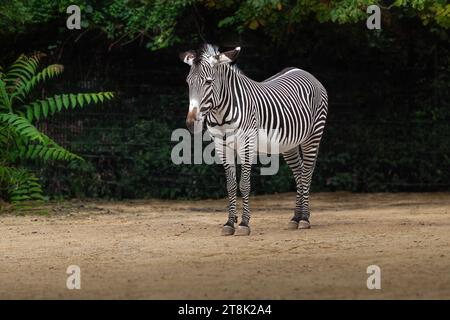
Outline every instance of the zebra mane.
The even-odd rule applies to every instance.
[[[205,42],[200,48],[196,50],[196,57],[194,61],[194,63],[199,63],[202,59],[219,54],[218,46],[210,44],[206,44]]]
[[[194,63],[198,63],[203,59],[220,54],[219,49],[220,48],[216,45],[206,43],[202,45],[201,45],[199,49],[196,50],[196,56],[194,60]],[[241,70],[237,67],[235,63],[229,65],[230,68],[237,73],[242,74]]]

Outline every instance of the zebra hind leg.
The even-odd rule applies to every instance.
[[[299,223],[299,229],[306,229],[310,228],[310,224],[309,220],[310,216],[309,203],[309,193],[312,177],[314,170],[319,149],[320,133],[317,139],[317,135],[314,136],[308,141],[306,143],[301,145],[302,156],[303,162],[303,169],[301,175],[301,180],[303,195],[301,205],[301,215]]]
[[[301,157],[303,164],[301,175],[302,196],[301,207],[301,217],[299,221],[299,229],[305,229],[310,228],[310,224],[309,220],[310,216],[309,205],[309,192],[312,178],[319,150],[319,147],[323,132],[326,120],[328,103],[327,102],[327,95],[325,90],[323,88],[322,96],[322,100],[319,113],[317,117],[312,135],[304,142],[300,145]]]
[[[302,181],[301,177],[303,170],[303,161],[299,151],[299,146],[282,154],[286,162],[291,169],[296,183],[296,187],[297,191],[296,196],[296,206],[294,211],[294,215],[288,225],[288,229],[298,229],[300,225],[304,224],[303,222],[300,224],[302,217],[303,190],[302,185]]]

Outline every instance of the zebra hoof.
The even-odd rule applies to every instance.
[[[310,223],[309,222],[309,221],[304,220],[300,220],[300,222],[298,224],[298,229],[310,229],[311,227]]]
[[[246,236],[250,235],[250,228],[247,226],[243,226],[239,225],[237,229],[235,235],[238,236]]]
[[[233,235],[235,232],[235,228],[231,226],[227,225],[224,225],[222,229],[222,235],[225,236]]]
[[[297,230],[299,226],[299,223],[297,221],[293,220],[291,220],[288,224],[288,230]]]

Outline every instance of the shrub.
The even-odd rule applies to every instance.
[[[36,86],[62,73],[63,65],[53,64],[41,69],[39,67],[43,54],[37,53],[32,55],[20,55],[14,63],[8,68],[0,68],[0,197],[13,202],[21,202],[27,200],[43,200],[43,192],[38,179],[35,174],[23,165],[28,161],[38,161],[43,164],[52,161],[80,161],[82,158],[60,146],[53,140],[39,130],[33,123],[41,119],[49,117],[62,111],[77,108],[82,108],[88,104],[96,104],[113,98],[113,92],[62,94],[32,100],[31,92]]]

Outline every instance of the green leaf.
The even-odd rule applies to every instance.
[[[72,109],[74,109],[75,108],[77,104],[77,100],[76,95],[72,94],[70,94],[70,98]]]
[[[45,118],[47,118],[48,113],[49,109],[49,107],[47,101],[43,100],[41,100],[41,104],[43,113]]]
[[[28,111],[26,111],[27,113],[27,120],[30,122],[32,122],[33,118],[33,110],[31,106],[28,106],[26,110]]]
[[[87,104],[90,104],[91,102],[91,98],[90,94],[83,94],[83,95],[85,99]]]
[[[83,108],[84,103],[83,96],[83,94],[79,93],[77,96],[77,100],[81,108],[82,106]]]
[[[43,158],[44,161],[47,161],[52,155],[54,151],[55,150],[49,149],[45,152],[45,154]]]
[[[110,100],[114,98],[114,93],[112,92],[106,92],[105,95],[109,100],[110,98]]]
[[[62,99],[60,95],[56,95],[55,98],[55,100],[58,112],[59,111],[61,111],[63,104]]]
[[[9,124],[11,129],[13,130],[23,138],[25,139],[36,140],[43,142],[44,140],[44,136],[25,118],[18,115],[7,113],[9,114],[0,113],[0,122],[3,122]]]
[[[33,101],[32,105],[34,109],[34,116],[38,121],[40,118],[40,107],[38,103],[34,102]]]
[[[63,104],[66,110],[67,109],[68,109],[70,105],[70,103],[69,96],[67,94],[63,94],[62,97]]]
[[[51,112],[51,114],[54,114],[56,111],[56,103],[54,99],[53,98],[49,98],[47,99]]]
[[[39,153],[40,149],[41,151],[42,146],[38,145],[36,146],[34,146],[33,150],[32,148],[33,152],[31,154],[30,158],[32,159],[36,158]]]

